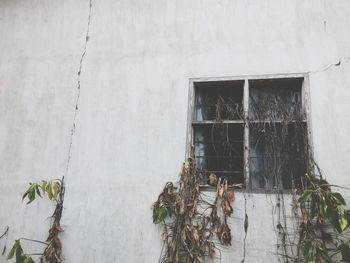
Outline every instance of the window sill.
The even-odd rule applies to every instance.
[[[293,194],[293,190],[291,189],[276,190],[272,189],[273,190],[258,188],[260,189],[251,189],[241,188],[243,189],[235,188],[228,188],[233,190],[238,193],[257,194]],[[208,185],[200,185],[200,189],[201,191],[210,192],[216,192],[216,187]]]

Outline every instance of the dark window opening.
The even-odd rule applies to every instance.
[[[244,179],[243,170],[243,124],[213,124],[205,125],[201,124],[199,125],[195,125],[194,130],[194,143],[197,168],[198,169],[202,184],[208,184],[208,180],[210,173],[214,173],[219,177],[226,178],[230,184],[239,182],[243,183]]]
[[[194,104],[192,126],[192,140],[198,171],[203,185],[209,184],[209,174],[214,173],[219,177],[227,179],[229,184],[236,183],[245,183],[247,188],[258,189],[290,189],[300,187],[307,167],[308,153],[307,128],[303,102],[303,78],[278,78],[273,79],[263,79],[224,81],[217,81],[195,82],[194,87]]]

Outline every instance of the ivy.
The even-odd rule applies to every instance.
[[[306,188],[298,200],[302,213],[302,220],[300,224],[303,250],[303,256],[306,262],[314,263],[315,262],[334,262],[332,258],[338,254],[341,254],[343,262],[350,262],[350,249],[349,242],[342,234],[350,225],[350,209],[345,209],[346,203],[342,195],[338,192],[333,192],[328,184],[320,183],[323,181],[307,176],[310,184],[307,190]],[[331,230],[327,230],[327,225],[331,226]]]

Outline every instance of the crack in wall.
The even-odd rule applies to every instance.
[[[78,71],[77,75],[77,90],[78,90],[76,99],[75,103],[75,107],[72,126],[71,129],[69,146],[68,150],[68,154],[65,172],[63,178],[68,174],[69,166],[70,166],[71,154],[72,147],[74,134],[75,134],[76,126],[76,120],[79,108],[80,95],[81,91],[81,83],[80,79],[82,71],[84,59],[87,51],[87,45],[90,38],[89,34],[90,30],[91,17],[92,9],[92,0],[90,0],[89,5],[89,10],[87,26],[87,31],[86,31],[84,47],[82,54],[80,58]]]
[[[244,226],[245,234],[243,244],[243,260],[242,258],[241,263],[244,263],[245,262],[246,252],[246,240],[249,223],[248,223],[247,206],[247,199],[245,194],[244,193],[245,207],[245,213]]]

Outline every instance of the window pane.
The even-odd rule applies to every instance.
[[[242,119],[242,110],[243,88],[244,81],[220,81],[218,82],[203,82],[195,84],[195,92],[196,96],[195,101],[195,113],[194,120],[200,121],[205,120],[237,120]]]
[[[301,177],[306,173],[307,147],[306,124],[302,122],[296,122],[287,124],[276,123],[262,124],[250,124],[250,170],[251,184],[253,189],[259,188],[272,189],[290,189],[293,187],[299,187],[301,183]]]
[[[302,79],[280,79],[258,80],[249,81],[249,118],[252,120],[261,120],[278,121],[296,119],[302,119],[302,105],[301,93]]]
[[[227,178],[229,183],[243,183],[243,125],[239,124],[203,124],[199,125],[194,125],[194,139],[195,155],[197,163],[197,167],[199,172],[202,184],[207,184],[210,173],[214,173],[219,177],[223,177]]]

